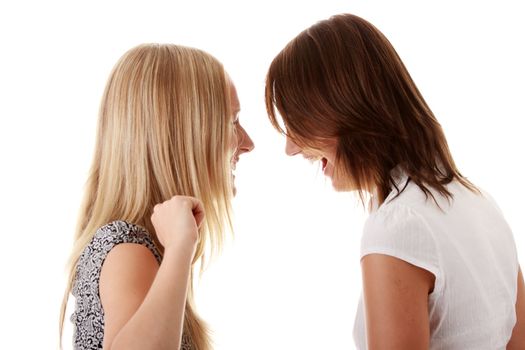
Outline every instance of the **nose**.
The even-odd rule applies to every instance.
[[[293,156],[298,154],[301,152],[301,148],[296,144],[288,137],[286,137],[286,141],[285,152],[288,156]]]
[[[238,147],[238,154],[246,153],[250,152],[255,148],[254,144],[252,140],[246,131],[241,125],[239,129],[240,133],[239,134],[240,141]]]

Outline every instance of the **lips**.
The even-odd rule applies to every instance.
[[[326,158],[323,157],[321,160],[322,166],[322,171],[324,172],[326,168],[328,162]]]

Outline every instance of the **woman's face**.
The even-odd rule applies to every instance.
[[[306,149],[299,146],[290,138],[286,136],[286,142],[285,153],[290,156],[299,155],[303,155],[304,158],[311,161],[320,161],[322,170],[325,176],[331,179],[332,185],[336,191],[346,191],[350,190],[347,183],[335,173],[337,146],[336,140],[328,140],[325,145],[317,147],[319,149]]]
[[[236,165],[239,160],[240,155],[244,153],[251,152],[254,148],[254,144],[249,135],[241,125],[239,119],[240,108],[240,104],[236,90],[235,85],[230,81],[231,109],[233,111],[232,116],[232,122],[234,126],[234,131],[231,148],[233,153],[231,161],[232,175],[233,181],[233,188],[234,196],[236,193],[235,182],[235,177],[234,173],[236,168]]]

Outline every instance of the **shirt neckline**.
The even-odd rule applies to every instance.
[[[368,207],[370,208],[369,212],[371,214],[377,211],[382,205],[386,203],[394,196],[400,191],[405,189],[408,184],[408,175],[401,165],[398,165],[390,171],[390,175],[391,175],[398,190],[394,186],[391,190],[385,200],[380,206],[378,203],[378,196],[377,192],[372,193],[370,198]]]

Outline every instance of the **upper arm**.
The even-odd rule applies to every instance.
[[[102,267],[99,283],[99,292],[102,305],[104,312],[104,349],[109,349],[113,340],[118,333],[134,314],[142,303],[154,279],[159,268],[159,264],[151,251],[143,245],[131,243],[123,243],[115,246],[108,254]]]
[[[512,350],[525,349],[525,286],[523,276],[520,268],[518,272],[517,285],[517,296],[515,310],[516,308],[516,323],[513,330],[511,338],[507,346],[507,350]]]
[[[363,280],[363,289],[368,347],[369,350],[387,349],[391,350],[402,349],[429,349],[429,335],[428,296],[434,287],[435,277],[432,273],[400,259],[381,254],[368,254],[363,257],[361,261]]]

